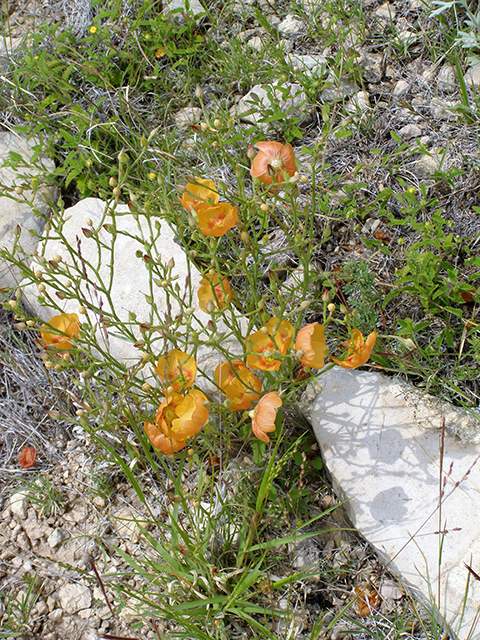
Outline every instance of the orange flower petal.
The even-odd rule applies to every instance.
[[[354,329],[350,340],[347,344],[348,348],[347,356],[343,359],[331,358],[337,365],[347,369],[354,369],[366,363],[370,357],[371,352],[375,344],[377,336],[376,330],[369,334],[365,342],[363,336],[358,329]]]
[[[315,322],[300,329],[297,335],[295,343],[295,350],[304,352],[303,356],[299,358],[300,362],[305,365],[317,369],[321,369],[325,364],[325,357],[328,352],[324,331],[324,326]]]
[[[220,278],[216,272],[212,277],[209,276],[202,278],[198,292],[199,306],[203,311],[207,311],[207,306],[210,301],[216,309],[222,309],[229,303],[232,297],[232,292],[230,284],[227,278]]]
[[[282,405],[282,401],[277,392],[273,391],[268,393],[262,397],[251,414],[252,422],[252,430],[255,436],[266,443],[271,442],[266,434],[275,431],[275,424],[277,409]]]
[[[231,402],[230,411],[247,410],[260,396],[262,383],[247,367],[242,361],[235,360],[230,363],[226,362],[218,365],[215,371],[215,379],[225,395]]]
[[[180,450],[185,447],[187,441],[178,441],[171,437],[166,436],[156,425],[153,425],[147,421],[144,426],[147,435],[155,448],[166,454],[172,454]]]
[[[284,145],[278,142],[262,141],[264,142],[258,142],[254,145],[260,150],[253,160],[250,173],[253,178],[257,178],[267,185],[272,184],[275,180],[275,184],[279,186],[285,182],[285,174],[292,176],[296,173],[297,169],[295,158],[292,146],[288,143]]]
[[[282,356],[286,354],[290,346],[294,329],[292,324],[286,320],[281,321],[277,318],[273,317],[265,325],[268,330],[268,335],[260,330],[248,336],[245,340],[246,349],[252,352],[247,354],[247,365],[253,369],[257,369],[269,371],[275,371],[280,368],[282,361],[273,357],[273,351],[279,351]],[[271,353],[265,357],[265,353]]]
[[[176,392],[184,391],[192,386],[196,375],[197,369],[195,358],[177,349],[173,349],[168,352],[166,356],[161,356],[158,361],[155,370],[162,381],[167,386],[172,386]]]
[[[51,318],[48,323],[40,328],[42,341],[47,347],[52,346],[59,350],[64,350],[72,348],[73,344],[71,338],[78,338],[79,332],[79,319],[76,313],[69,314],[63,313]],[[52,333],[51,329],[55,330]]]
[[[19,464],[24,469],[32,467],[36,464],[37,452],[35,448],[31,447],[23,446],[21,452],[18,457]]]
[[[235,225],[238,219],[238,210],[236,206],[234,207],[228,203],[224,202],[213,205],[205,204],[198,205],[195,210],[197,214],[199,229],[204,235],[212,237],[220,237],[224,235]]]
[[[187,183],[186,188],[179,201],[190,213],[192,209],[196,210],[197,206],[204,204],[214,205],[218,203],[219,199],[219,195],[214,182],[208,179],[204,179],[196,177],[195,179],[196,183]]]

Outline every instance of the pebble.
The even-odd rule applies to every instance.
[[[398,131],[398,134],[402,139],[407,140],[414,138],[420,137],[422,134],[422,130],[418,125],[414,124],[407,124]]]
[[[181,129],[185,129],[189,127],[193,124],[200,122],[202,115],[202,110],[197,107],[185,107],[176,113],[174,117],[174,121],[177,127]]]
[[[84,585],[74,583],[72,584],[68,584],[60,588],[58,592],[58,601],[62,609],[68,614],[73,614],[84,609],[90,608],[92,600],[92,596],[90,590]],[[49,615],[53,615],[54,611]]]
[[[389,22],[394,20],[396,15],[396,11],[395,7],[391,4],[387,2],[379,7],[374,13],[374,16],[379,20],[383,22]]]
[[[11,496],[9,502],[8,507],[13,517],[22,520],[26,520],[29,503],[29,499],[28,495],[22,492],[17,492]]]
[[[395,85],[392,92],[392,95],[397,98],[402,96],[407,93],[410,87],[410,85],[407,81],[403,80],[399,80]]]
[[[473,88],[478,89],[480,86],[480,63],[477,63],[468,70],[464,76],[464,80],[466,85]]]
[[[284,37],[293,36],[297,35],[304,29],[304,25],[303,21],[299,20],[289,13],[282,22],[279,23],[278,28],[279,34]]]
[[[56,528],[50,535],[47,540],[48,543],[51,548],[54,549],[59,546],[67,539],[70,537],[70,534],[62,528]]]

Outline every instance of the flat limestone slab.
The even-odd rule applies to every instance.
[[[196,382],[208,393],[215,393],[216,387],[211,383],[216,366],[226,358],[220,351],[202,343],[194,352],[195,345],[187,336],[185,328],[187,322],[200,334],[208,325],[210,316],[199,308],[197,293],[202,276],[193,264],[188,262],[186,252],[176,243],[174,231],[166,222],[157,217],[132,214],[127,205],[119,204],[113,208],[97,198],[86,198],[63,212],[62,239],[55,230],[44,231],[44,238],[39,247],[46,260],[42,263],[36,258],[32,268],[46,272],[42,281],[47,292],[57,304],[57,310],[39,302],[37,287],[32,284],[23,286],[24,301],[34,314],[44,321],[61,312],[78,313],[82,304],[88,309],[87,317],[80,314],[80,322],[96,328],[97,343],[114,358],[130,367],[135,367],[142,361],[142,348],[135,343],[142,338],[140,326],[144,322],[165,327],[165,337],[157,341],[159,356],[173,347],[166,335],[172,326],[180,348],[195,354],[200,374]],[[58,299],[46,266],[55,255],[60,256],[62,273],[56,276],[60,282],[79,280],[80,300],[73,296],[69,299]],[[143,259],[146,244],[150,246],[151,260],[163,265],[173,261],[168,277],[178,288],[178,296],[168,295],[161,285],[160,279],[150,272]],[[218,322],[215,329],[202,334],[204,340],[217,331],[226,333],[221,345],[235,355],[240,350],[240,346],[224,325]],[[101,314],[94,309],[113,312],[116,322],[106,328],[101,328]],[[151,377],[152,366],[148,365],[139,373],[147,379]],[[121,323],[131,328],[131,337],[120,331]],[[108,230],[108,225],[116,227],[115,239]],[[92,228],[98,232],[98,241],[90,235]],[[186,308],[193,309],[193,315],[186,317]],[[177,326],[176,317],[184,318]]]
[[[421,601],[428,604],[434,598],[436,607],[458,637],[473,640],[480,638],[480,626],[477,613],[480,606],[480,583],[471,578],[463,619],[461,613],[469,574],[464,561],[480,574],[480,444],[472,442],[472,433],[467,433],[466,442],[445,433],[443,463],[441,459],[442,418],[425,419],[425,415],[431,414],[431,405],[414,395],[415,401],[405,395],[405,387],[379,374],[350,371],[336,367],[318,378],[323,388],[311,407],[310,419],[339,497],[348,501],[345,505],[355,526],[374,547],[384,562]],[[460,423],[464,416],[460,410]]]

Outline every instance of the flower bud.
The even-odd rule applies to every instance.
[[[173,257],[171,257],[167,263],[167,268],[172,269],[175,267],[175,262]]]
[[[121,193],[121,192],[120,188],[116,187],[112,189],[112,195],[116,198],[120,197]]]
[[[44,364],[45,368],[48,370],[52,369],[55,366],[53,362],[49,360],[46,360]]]
[[[328,303],[330,299],[330,292],[326,289],[322,294],[322,301]]]
[[[36,325],[36,322],[33,320],[29,320],[26,322],[27,326],[32,327]]]
[[[306,353],[302,350],[298,350],[297,352],[296,350],[295,357],[298,359],[302,358],[305,354]]]
[[[269,330],[268,327],[264,326],[259,330],[265,335],[268,335],[269,334]]]
[[[34,276],[39,279],[42,278],[43,274],[44,273],[40,270],[36,270],[34,273]]]
[[[251,144],[250,143],[247,149],[247,157],[251,160],[253,160],[257,154],[257,153],[253,145]]]
[[[242,231],[240,235],[241,240],[245,243],[249,242],[250,238],[248,233],[244,231]]]
[[[203,92],[200,86],[200,85],[197,84],[195,91],[195,97],[200,100],[203,98]]]
[[[54,369],[58,372],[62,370],[62,365],[61,363],[57,363],[56,365],[55,363]]]
[[[204,132],[208,130],[209,128],[208,124],[205,122],[201,122],[200,125],[201,128]]]
[[[264,203],[261,205],[260,206],[260,210],[265,213],[267,213],[268,212],[270,208],[268,204]]]
[[[117,157],[120,164],[123,164],[128,162],[128,156],[124,149],[122,149],[119,153]]]
[[[39,292],[42,293],[46,291],[46,288],[44,284],[42,283],[38,284],[38,288],[37,286]]]
[[[310,306],[311,302],[310,300],[304,300],[299,306],[302,311],[306,309]]]
[[[77,409],[79,410],[75,410],[77,411],[75,412],[78,417],[83,417],[85,415],[85,411],[82,409]]]
[[[151,390],[151,385],[149,383],[145,383],[142,385],[142,389],[145,393],[149,393]]]
[[[331,304],[328,304],[327,308],[329,312],[329,313],[333,313],[335,311],[336,307],[337,306],[333,303],[329,303]]]
[[[19,186],[16,186],[14,189],[15,193],[18,195],[22,195],[23,193],[23,188]]]
[[[52,261],[58,264],[62,262],[62,257],[59,255],[57,254],[53,256]]]
[[[303,184],[307,184],[309,182],[309,178],[305,175],[302,175],[300,179]]]
[[[80,314],[84,315],[87,314],[87,308],[86,310],[85,306],[80,306],[78,310]]]

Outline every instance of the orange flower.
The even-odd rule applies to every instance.
[[[173,349],[168,352],[166,356],[161,356],[158,361],[155,370],[162,381],[167,386],[172,386],[177,393],[185,390],[191,387],[194,381],[196,375],[197,369],[195,358],[177,349]]]
[[[51,346],[59,350],[71,349],[73,345],[72,338],[78,338],[79,332],[79,319],[76,313],[69,314],[63,313],[51,318],[48,323],[40,328],[42,339],[47,348]],[[50,331],[52,328],[54,331]]]
[[[300,362],[305,365],[317,369],[322,369],[325,363],[325,356],[328,351],[326,344],[326,340],[324,332],[324,326],[315,322],[300,329],[297,335],[295,343],[295,350],[304,352],[303,356],[299,358]]]
[[[190,213],[192,209],[196,210],[197,206],[202,204],[215,205],[219,202],[219,196],[214,182],[208,179],[203,179],[196,177],[195,179],[195,183],[187,183],[186,188],[179,201]]]
[[[294,330],[292,324],[286,320],[281,321],[277,318],[273,317],[268,321],[263,329],[252,334],[245,339],[245,343],[248,350],[253,351],[247,355],[247,363],[250,368],[268,371],[275,371],[279,369],[281,365],[281,360],[276,359],[273,355],[274,351],[279,351],[283,357],[290,346]]]
[[[25,469],[31,467],[35,465],[37,456],[37,452],[35,448],[31,447],[23,446],[21,452],[18,457],[19,462],[21,467]]]
[[[267,185],[271,185],[274,181],[278,187],[285,182],[285,174],[291,177],[297,172],[297,168],[294,154],[292,146],[288,143],[284,145],[279,142],[272,142],[265,141],[254,144],[260,151],[254,158],[250,172],[253,178],[257,178]]]
[[[348,351],[346,357],[342,359],[331,358],[333,362],[342,367],[348,369],[354,369],[366,363],[369,358],[376,341],[377,335],[375,330],[369,334],[365,342],[363,335],[358,329],[354,329],[350,340],[346,344]]]
[[[183,396],[175,392],[169,393],[158,409],[155,420],[155,424],[146,421],[144,427],[147,435],[155,448],[169,454],[179,451],[186,445],[186,440],[199,432],[208,419],[209,409],[203,405],[208,399],[201,390],[193,389]]]
[[[208,273],[206,277],[202,278],[198,292],[199,306],[203,311],[207,311],[207,306],[210,301],[216,309],[222,309],[229,303],[232,297],[231,287],[229,281],[225,278],[220,278],[217,273],[212,274]]]
[[[270,441],[267,433],[273,432],[275,428],[276,413],[278,408],[282,405],[282,401],[277,392],[273,391],[268,393],[262,397],[254,409],[250,414],[252,421],[252,430],[255,436],[261,440],[267,443]]]
[[[235,360],[230,363],[226,362],[218,365],[215,371],[215,379],[225,395],[232,403],[230,407],[230,411],[246,410],[250,408],[252,403],[260,397],[262,383],[247,367],[242,361]]]
[[[224,235],[228,231],[236,224],[238,217],[238,210],[236,206],[234,207],[228,203],[224,202],[213,205],[204,203],[194,207],[198,217],[198,223],[200,231],[207,236],[219,237]]]

